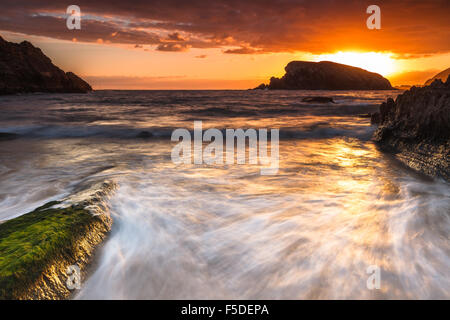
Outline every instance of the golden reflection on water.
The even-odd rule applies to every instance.
[[[447,223],[437,223],[441,212],[449,209],[448,190],[435,184],[416,181],[380,153],[372,143],[350,138],[288,140],[280,140],[280,170],[276,176],[261,176],[258,165],[175,165],[170,160],[171,143],[166,140],[135,141],[60,139],[41,141],[37,150],[31,141],[22,143],[23,159],[30,159],[30,151],[34,164],[28,165],[28,190],[42,190],[33,199],[59,194],[57,186],[47,186],[43,181],[57,181],[60,185],[99,178],[113,177],[119,181],[120,188],[113,202],[117,230],[106,245],[96,274],[90,279],[80,297],[93,298],[103,297],[118,298],[112,294],[118,291],[131,298],[350,298],[408,298],[432,296],[442,297],[449,291],[438,275],[448,274],[445,252],[448,246]],[[382,289],[372,291],[366,288],[367,268],[370,264],[382,268]],[[24,181],[13,182],[14,173],[1,176],[11,189]],[[12,167],[22,159],[16,149],[16,158],[2,164]],[[154,279],[165,279],[168,273],[171,278],[161,283]],[[140,286],[135,283],[152,283],[152,286]],[[221,283],[212,290],[211,284]]]

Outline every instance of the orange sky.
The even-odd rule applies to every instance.
[[[0,33],[6,40],[18,42],[27,39],[40,48],[62,69],[75,72],[87,80],[96,89],[246,89],[268,81],[271,76],[283,76],[285,64],[293,60],[328,60],[354,65],[386,76],[394,85],[409,84],[421,84],[435,74],[449,67],[450,50],[449,1],[381,1],[382,30],[368,30],[365,26],[367,1],[244,1],[192,1],[188,3],[176,0],[160,1],[135,1],[131,7],[119,1],[78,1],[82,12],[82,30],[67,30],[65,22],[65,1],[42,1],[38,4],[26,2],[5,0],[0,27]]]

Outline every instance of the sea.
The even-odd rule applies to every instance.
[[[371,139],[375,129],[367,115],[377,111],[381,102],[390,97],[394,98],[402,91],[245,91],[127,91],[101,90],[86,94],[33,94],[0,96],[0,132],[15,134],[13,139],[0,139],[0,221],[12,219],[52,200],[60,200],[70,195],[81,186],[114,180],[119,187],[108,203],[114,223],[108,238],[98,250],[88,278],[74,295],[76,299],[450,299],[450,185],[443,180],[428,178],[400,164],[392,154],[382,152]],[[171,141],[173,130],[184,128],[192,132],[195,121],[202,121],[203,129],[279,129],[279,168],[276,174],[262,175],[260,164],[235,164],[175,163],[170,155],[177,142]],[[312,96],[331,96],[335,103],[305,103],[301,99]]]

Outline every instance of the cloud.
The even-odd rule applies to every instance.
[[[160,51],[173,52],[178,52],[187,51],[190,47],[191,46],[186,44],[172,43],[163,43],[159,45],[158,45],[156,49],[156,50]]]
[[[140,0],[133,1],[133,5],[121,0],[77,0],[82,12],[81,30],[67,30],[65,23],[67,2],[60,0],[44,1],[2,0],[2,15],[0,19],[0,30],[19,32],[30,35],[48,36],[52,38],[70,40],[75,37],[80,41],[94,42],[99,38],[112,43],[159,45],[167,41],[184,42],[194,48],[223,48],[230,53],[242,53],[250,50],[242,48],[252,48],[256,51],[271,52],[287,52],[304,51],[314,53],[332,52],[340,50],[353,49],[372,51],[390,51],[402,54],[430,54],[440,52],[450,52],[450,25],[447,20],[450,15],[450,6],[448,0],[432,0],[428,1],[408,0],[386,0],[380,3],[381,11],[381,30],[368,30],[365,25],[367,17],[366,10],[369,3],[365,1],[323,0],[308,1],[278,0],[245,1],[237,0],[190,0],[168,0],[164,1]],[[162,50],[173,51],[171,46],[161,46]],[[235,45],[238,49],[226,49]]]
[[[202,54],[204,55],[198,55],[194,57],[196,58],[203,59],[207,57],[207,55],[206,55]]]
[[[167,40],[174,41],[185,41],[185,40],[178,32],[174,32],[174,33],[169,34]]]
[[[242,47],[234,49],[230,49],[223,51],[223,52],[227,54],[251,54],[262,53],[262,50],[246,47]]]

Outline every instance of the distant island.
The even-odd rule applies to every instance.
[[[291,61],[285,68],[286,74],[281,78],[272,77],[269,84],[262,84],[254,89],[285,90],[392,90],[394,89],[388,80],[379,74],[367,71],[363,69],[347,65],[326,61],[317,62],[297,61]]]
[[[93,90],[91,86],[85,81],[71,72],[65,72],[53,64],[51,60],[38,48],[33,46],[30,42],[24,41],[19,44],[6,41],[0,36],[0,94],[30,93],[35,92],[64,93],[85,93]]]

